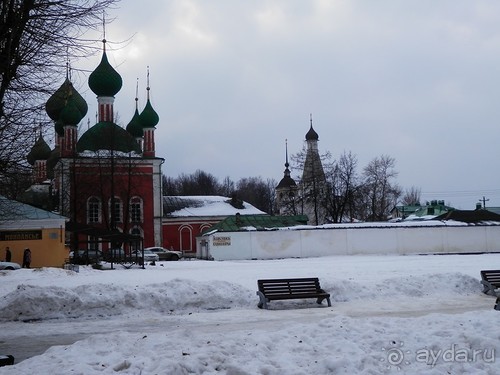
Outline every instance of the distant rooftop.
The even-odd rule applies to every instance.
[[[216,232],[227,232],[261,230],[267,230],[288,227],[292,227],[300,225],[307,225],[308,218],[306,215],[284,216],[256,215],[232,215],[211,227],[201,235]]]
[[[163,207],[164,217],[181,217],[204,216],[229,216],[238,213],[242,215],[267,215],[266,213],[246,202],[226,197],[218,196],[163,196]]]
[[[451,220],[463,222],[468,223],[489,223],[493,222],[498,223],[500,222],[500,215],[485,209],[478,209],[476,210],[453,210],[436,217],[435,220]]]
[[[12,200],[0,195],[0,221],[9,221],[32,220],[55,219],[63,220],[66,219],[65,217],[52,212],[48,211],[16,201]]]

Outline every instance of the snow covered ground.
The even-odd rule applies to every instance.
[[[49,268],[0,272],[0,354],[13,354],[18,359],[26,358],[28,347],[47,347],[54,343],[65,343],[51,347],[42,354],[23,360],[15,365],[0,368],[0,374],[263,374],[267,375],[296,374],[497,374],[500,351],[500,312],[493,309],[495,298],[481,294],[480,269],[500,269],[500,254],[478,255],[392,256],[346,256],[258,261],[195,261],[163,262],[145,269],[119,269],[99,271],[83,266],[78,272]],[[316,305],[314,300],[271,302],[269,311],[257,309],[256,283],[258,278],[306,277],[319,276],[322,287],[332,294],[332,307]]]

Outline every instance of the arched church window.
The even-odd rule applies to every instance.
[[[130,201],[129,211],[130,213],[130,221],[133,223],[139,223],[143,222],[143,203],[141,198],[139,197],[133,197]]]
[[[100,223],[101,221],[101,200],[96,197],[90,197],[87,201],[87,222],[90,223]]]

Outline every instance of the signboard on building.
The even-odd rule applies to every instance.
[[[231,246],[231,237],[229,236],[214,236],[213,239],[213,246]]]
[[[0,231],[0,241],[16,241],[37,240],[42,240],[42,230],[29,230],[25,231],[19,230],[17,231]]]

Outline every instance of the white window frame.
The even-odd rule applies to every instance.
[[[101,223],[101,214],[102,208],[101,201],[98,197],[92,196],[87,199],[87,223]]]
[[[133,223],[142,223],[143,221],[143,201],[141,197],[135,196],[130,199],[129,206],[129,216],[130,220],[129,221]]]

